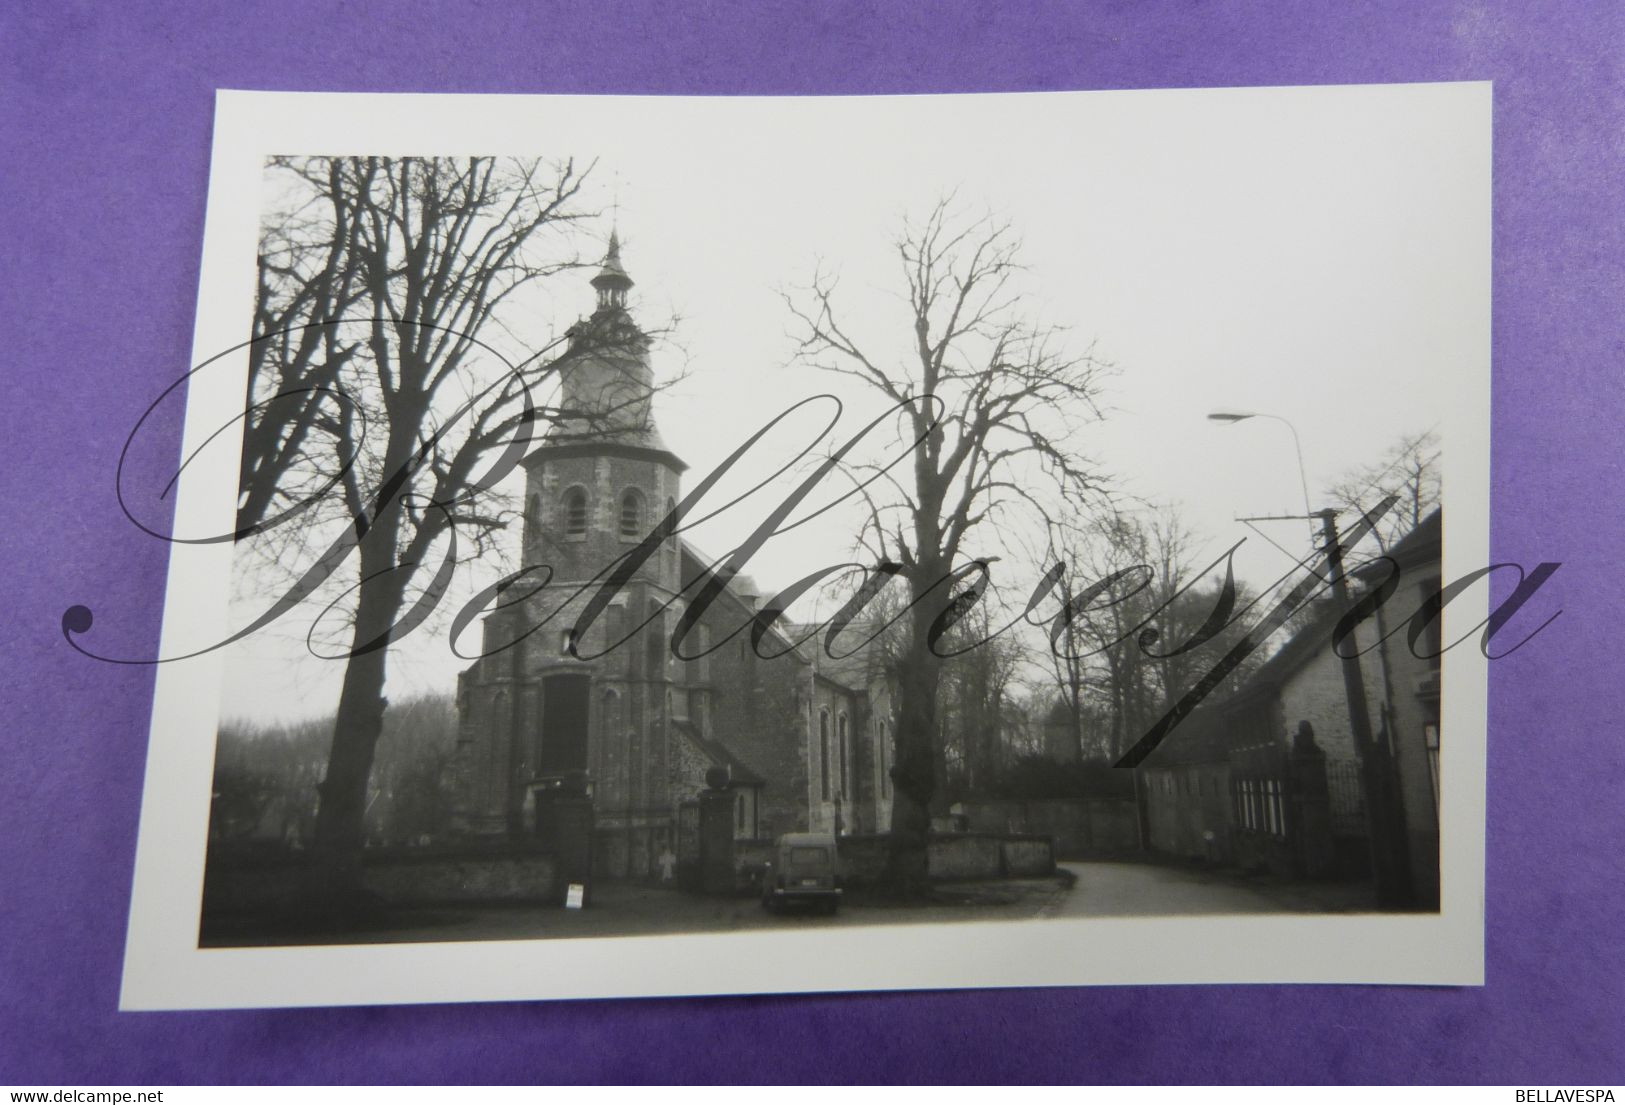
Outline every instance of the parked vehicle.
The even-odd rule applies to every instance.
[[[832,914],[838,909],[842,894],[838,876],[838,855],[835,836],[825,833],[789,833],[780,837],[764,873],[762,901],[764,908],[776,912],[787,906],[802,905]]]

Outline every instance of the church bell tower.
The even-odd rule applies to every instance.
[[[636,546],[677,502],[683,462],[666,447],[653,416],[654,381],[649,358],[650,341],[629,313],[628,295],[635,283],[622,264],[619,236],[612,232],[605,258],[590,282],[597,296],[593,313],[570,328],[568,350],[559,364],[561,417],[557,425],[525,462],[528,474],[525,546],[526,562],[551,565],[555,581],[587,581]],[[642,574],[670,590],[676,590],[676,556],[658,555],[647,563]]]
[[[579,642],[572,642],[571,629],[602,580],[638,548],[679,499],[683,462],[667,448],[654,422],[650,340],[633,319],[627,300],[634,283],[622,263],[619,235],[612,235],[600,267],[590,282],[596,301],[592,313],[570,328],[566,352],[556,362],[559,412],[543,441],[525,459],[524,563],[541,589],[485,618],[485,654],[460,681],[462,730],[459,830],[470,835],[524,836],[543,832],[559,794],[587,792],[611,869],[648,871],[653,856],[669,842],[675,669],[668,646],[672,617],[664,611],[678,590],[681,550],[675,536],[646,558]]]

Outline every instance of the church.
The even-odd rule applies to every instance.
[[[604,877],[650,877],[675,844],[679,813],[712,783],[724,778],[734,807],[735,840],[769,840],[790,831],[878,832],[890,825],[893,700],[876,659],[862,652],[838,661],[823,653],[821,635],[795,644],[796,628],[781,620],[756,649],[745,626],[755,617],[760,596],[747,576],[734,577],[690,633],[683,652],[708,654],[682,661],[670,649],[671,632],[711,562],[675,533],[643,560],[572,651],[569,631],[608,566],[638,549],[678,503],[685,464],[664,443],[654,417],[650,340],[634,321],[626,300],[632,285],[615,235],[595,277],[596,310],[573,327],[560,365],[562,418],[525,461],[524,564],[550,566],[529,595],[497,603],[484,620],[482,656],[458,677],[459,736],[453,762],[453,830],[465,840],[516,840],[536,833],[538,803],[560,787],[591,796],[594,871]]]

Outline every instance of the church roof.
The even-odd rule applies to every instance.
[[[607,252],[599,271],[590,282],[595,287],[608,287],[630,288],[634,282],[622,265],[620,254],[620,245],[617,232],[612,230]]]
[[[855,621],[839,636],[838,647],[842,652],[853,651],[853,655],[831,658],[823,648],[827,628],[800,624],[780,615],[767,631],[774,642],[770,654],[783,651],[814,669],[814,675],[847,691],[862,692],[870,683],[875,671],[878,644],[862,643],[875,629]],[[727,583],[722,593],[751,612],[760,610],[761,590],[751,576],[741,572]],[[678,538],[683,560],[683,581],[692,582],[702,572],[710,571],[715,562],[685,538]]]
[[[690,721],[683,719],[673,719],[673,725],[704,755],[715,765],[724,767],[728,771],[730,783],[747,786],[765,786],[766,780],[737,757],[719,740],[705,736]]]
[[[574,432],[555,427],[525,459],[527,466],[534,460],[548,460],[571,456],[590,455],[622,456],[632,459],[657,459],[680,474],[689,466],[666,446],[657,428],[651,425],[640,430],[592,433]]]
[[[557,363],[566,375],[580,362],[608,364],[612,370],[608,376],[596,375],[586,395],[570,399],[568,374],[566,378],[566,401],[596,410],[605,398],[612,405],[599,411],[597,426],[582,412],[564,411],[526,461],[585,455],[605,455],[657,460],[680,473],[688,466],[670,450],[653,418],[652,402],[655,391],[646,360],[648,341],[626,313],[623,292],[634,283],[621,265],[619,235],[613,231],[601,270],[590,282],[599,289],[599,309],[589,318],[579,320],[569,329],[570,347]]]

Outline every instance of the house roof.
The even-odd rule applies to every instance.
[[[1398,564],[1402,570],[1431,563],[1436,566],[1440,563],[1442,552],[1442,509],[1436,509],[1383,555]],[[1353,574],[1363,579],[1379,575],[1381,561],[1377,560],[1356,570]]]
[[[1172,732],[1144,762],[1151,767],[1221,758],[1228,752],[1229,722],[1236,710],[1280,688],[1288,679],[1317,656],[1332,647],[1332,635],[1344,612],[1335,603],[1324,599],[1315,605],[1310,621],[1262,664],[1240,689],[1221,698],[1210,698]],[[1442,512],[1437,509],[1385,554],[1404,569],[1438,562],[1442,545]],[[1379,561],[1351,573],[1365,580],[1379,574]]]
[[[1333,631],[1344,612],[1331,600],[1320,600],[1310,623],[1292,637],[1257,670],[1240,693],[1249,696],[1258,688],[1278,686],[1322,651],[1331,647]],[[1384,555],[1400,565],[1402,569],[1432,562],[1437,564],[1441,550],[1442,511],[1436,510]],[[1379,574],[1380,560],[1353,570],[1350,574],[1363,581]]]
[[[1309,623],[1289,639],[1258,668],[1233,698],[1251,697],[1258,689],[1278,687],[1292,675],[1307,664],[1320,652],[1331,645],[1332,633],[1344,612],[1329,600],[1322,600],[1314,605]]]
[[[1176,766],[1181,764],[1220,761],[1226,759],[1230,750],[1231,735],[1223,703],[1204,703],[1172,731],[1143,761],[1143,766],[1151,768]]]
[[[1174,729],[1143,762],[1152,767],[1224,759],[1230,751],[1233,721],[1238,710],[1279,689],[1290,677],[1331,644],[1331,634],[1342,612],[1332,602],[1317,603],[1311,621],[1276,651],[1238,688],[1230,692],[1216,691]]]

